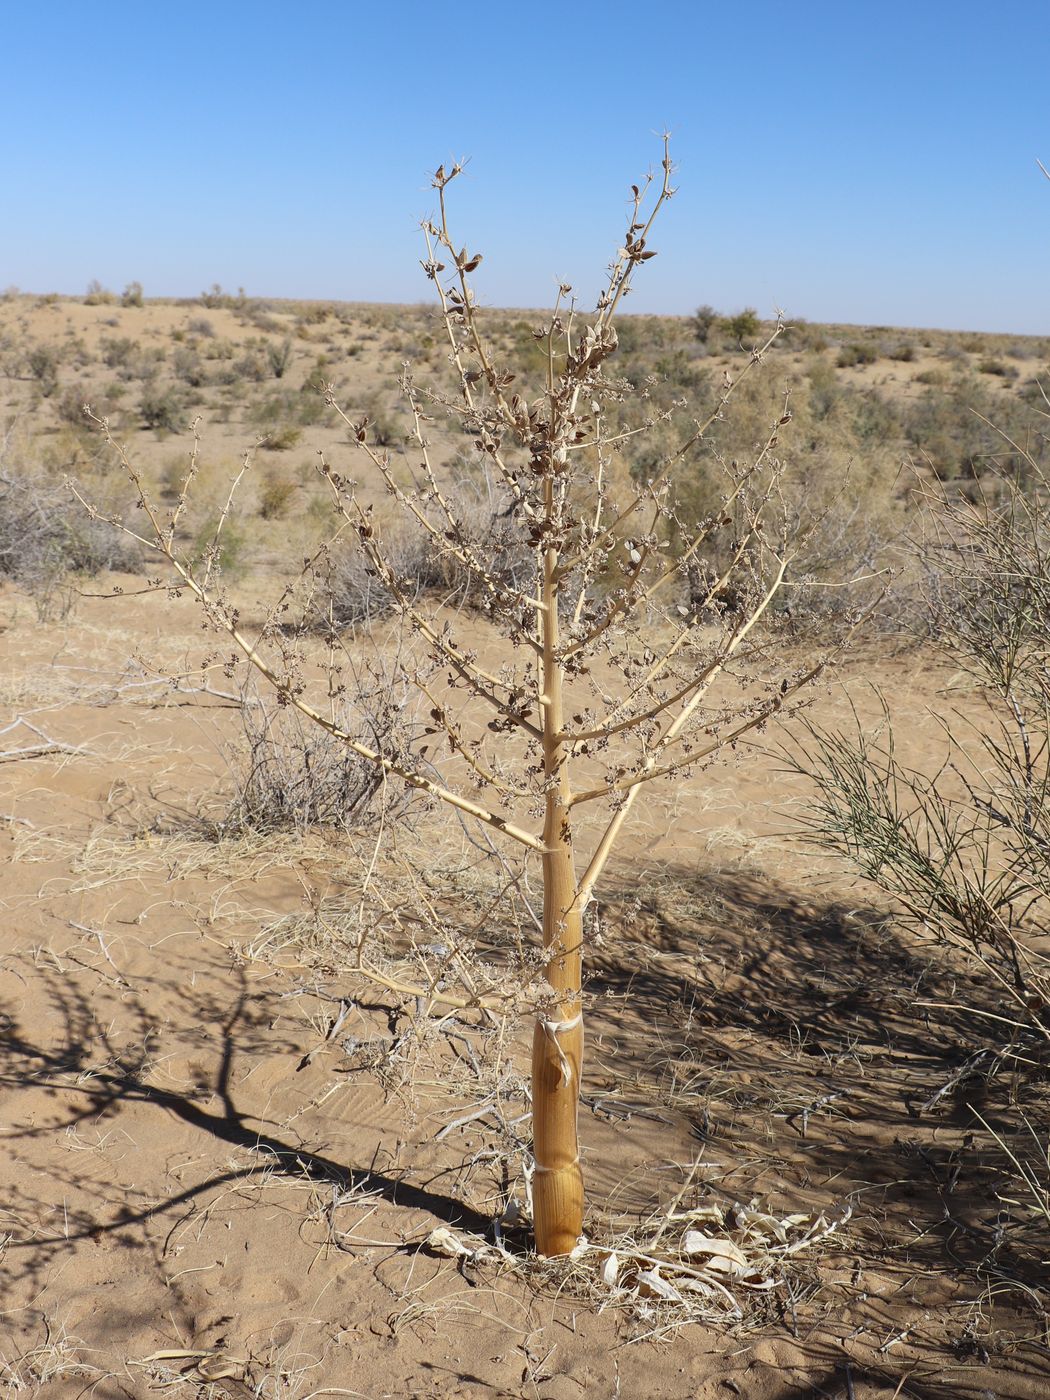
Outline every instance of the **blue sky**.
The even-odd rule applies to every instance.
[[[1050,165],[1050,11],[1045,0],[846,0],[536,3],[528,6],[400,3],[139,3],[6,0],[2,7],[0,284],[81,294],[93,277],[118,290],[133,277],[152,295],[193,295],[215,282],[259,295],[394,301],[427,300],[417,222],[434,208],[427,176],[442,160],[471,157],[455,190],[454,217],[464,242],[486,254],[477,289],[490,305],[544,306],[562,278],[589,301],[621,234],[629,183],[659,158],[659,130],[671,129],[678,184],[632,304],[634,310],[686,314],[703,302],[727,311],[750,305],[818,320],[1050,333],[1050,186],[1035,161]]]

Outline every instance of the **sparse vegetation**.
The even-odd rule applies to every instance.
[[[422,638],[425,656],[398,669],[430,706],[426,745],[391,746],[379,729],[362,738],[308,699],[303,656],[288,644],[288,621],[251,641],[214,580],[237,540],[230,514],[248,457],[195,559],[177,551],[176,528],[196,472],[196,450],[178,503],[168,518],[157,512],[141,474],[119,448],[149,525],[133,537],[158,553],[203,605],[209,625],[226,635],[286,705],[382,774],[449,807],[518,849],[515,866],[498,857],[523,900],[532,860],[541,865],[543,990],[534,992],[532,1198],[537,1248],[545,1256],[569,1256],[583,1231],[583,1184],[576,1124],[581,1077],[585,918],[617,838],[644,784],[689,771],[771,720],[821,672],[835,641],[826,636],[820,653],[789,662],[774,644],[777,601],[813,530],[804,516],[786,505],[785,465],[776,448],[792,414],[780,403],[745,457],[719,458],[721,481],[702,513],[687,513],[674,487],[677,472],[727,410],[733,386],[727,379],[706,418],[691,417],[650,480],[617,470],[618,445],[637,434],[623,423],[623,382],[608,371],[619,344],[614,320],[636,270],[654,255],[646,246],[654,220],[673,190],[665,142],[662,181],[646,209],[647,183],[637,187],[626,235],[590,324],[579,329],[558,303],[542,334],[545,364],[539,397],[509,390],[513,375],[498,364],[477,315],[469,278],[482,257],[455,249],[447,220],[446,191],[461,167],[434,176],[441,217],[424,225],[427,273],[436,288],[457,383],[454,392],[419,390],[408,371],[400,379],[420,475],[402,482],[374,418],[340,412],[353,443],[380,478],[429,575],[480,608],[503,648],[498,675],[456,641],[443,609],[448,599],[421,597],[420,568],[408,573],[373,508],[322,459],[338,520],[408,634]],[[437,473],[425,426],[435,405],[461,420],[477,451],[492,503],[480,532]],[[578,808],[593,803],[599,830],[583,853],[573,833]],[[331,547],[325,545],[303,573],[311,597],[330,574]],[[748,358],[738,383],[762,360],[782,333],[779,323]],[[738,338],[757,333],[760,324],[749,310],[726,326]],[[674,425],[679,405],[671,404],[656,421]],[[444,769],[465,761],[467,782]],[[287,612],[289,594],[270,613],[274,620]],[[340,621],[329,590],[329,626]],[[596,772],[589,756],[610,754]]]
[[[500,419],[483,367],[466,414],[443,320],[430,309],[255,300],[215,288],[211,303],[119,302],[9,294],[0,301],[0,369],[8,447],[0,471],[4,643],[6,900],[33,951],[5,959],[4,1087],[52,1098],[56,1127],[13,1128],[0,1252],[13,1305],[36,1295],[40,1273],[112,1240],[115,1262],[175,1228],[142,1306],[170,1303],[188,1346],[218,1259],[235,1297],[234,1250],[254,1259],[261,1213],[291,1269],[324,1285],[345,1247],[367,1292],[360,1238],[401,1241],[369,1306],[383,1316],[394,1286],[401,1349],[428,1305],[483,1275],[501,1309],[509,1278],[572,1297],[582,1337],[592,1310],[615,1308],[631,1335],[671,1334],[684,1323],[818,1329],[849,1306],[856,1388],[938,1388],[923,1368],[939,1354],[967,1386],[1008,1393],[1022,1353],[1043,1369],[1047,1251],[1044,705],[1018,665],[1009,695],[968,662],[970,642],[995,619],[1032,624],[1022,650],[1038,661],[1050,340],[791,321],[753,374],[722,310],[678,318],[615,314],[620,344],[600,367],[605,431],[616,438],[604,467],[605,510],[662,480],[694,421],[734,392],[676,467],[674,517],[660,517],[650,558],[680,559],[689,541],[679,523],[718,515],[727,467],[751,463],[784,412],[778,499],[765,518],[803,545],[759,625],[769,658],[794,664],[879,600],[859,656],[846,670],[857,726],[836,687],[816,687],[810,711],[840,806],[826,855],[783,845],[801,792],[744,738],[735,767],[639,796],[618,865],[611,858],[586,916],[588,1065],[582,1076],[581,1135],[599,1187],[576,1260],[540,1264],[525,1250],[534,1186],[524,1017],[557,1020],[539,945],[541,874],[491,827],[446,811],[265,691],[244,699],[230,652],[152,577],[86,580],[95,567],[138,565],[68,508],[62,476],[136,526],[82,421],[85,401],[105,416],[167,520],[183,499],[190,456],[178,433],[199,413],[203,444],[178,524],[187,564],[262,646],[341,732],[484,807],[491,787],[470,765],[489,758],[522,830],[542,830],[542,777],[415,643],[405,617],[435,620],[477,665],[513,681],[491,588],[468,561],[482,556],[503,598],[529,596],[537,560],[488,442],[517,470],[534,455]],[[728,526],[675,576],[668,607],[640,614],[631,674],[679,620],[695,623],[688,664],[745,617],[756,575],[710,592],[734,558]],[[508,402],[549,403],[550,318],[487,310],[477,321]],[[0,1328],[0,1380],[61,1385],[85,1359],[53,1315],[20,1345]],[[150,1385],[209,1384],[216,1336],[244,1337],[237,1321],[206,1335],[197,1363],[143,1360]],[[414,406],[459,533],[440,543],[403,511],[407,499],[445,529],[420,463]],[[645,535],[625,529],[582,597],[598,615],[627,587],[620,568]],[[247,1388],[293,1387],[277,1346],[242,1357]],[[382,661],[431,691],[417,707],[395,686],[396,729],[368,726],[392,678]],[[312,472],[319,451],[340,477],[348,523],[332,537],[333,482]],[[143,394],[174,395],[173,426],[151,427],[137,409]],[[616,781],[611,751],[578,756],[581,781]],[[601,836],[594,801],[573,809],[577,848]],[[845,1396],[851,1373],[839,1363],[805,1385]],[[626,682],[601,656],[590,679],[615,701]],[[359,539],[356,502],[370,513],[385,574]],[[229,465],[253,442],[248,468],[227,511]],[[581,598],[568,579],[557,611],[564,636]],[[138,1131],[135,1192],[126,1188],[120,1154]],[[847,846],[872,879],[860,887],[833,856]],[[186,1190],[206,1207],[186,1223],[169,1202]],[[598,502],[585,483],[571,504],[585,523]],[[542,1352],[524,1341],[522,1366],[542,1376]],[[253,1293],[251,1328],[274,1317]],[[163,648],[156,675],[132,660]],[[869,680],[884,686],[889,714],[870,698]],[[274,577],[289,587],[266,608]]]

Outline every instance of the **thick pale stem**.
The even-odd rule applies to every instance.
[[[535,1164],[533,1195],[536,1248],[541,1255],[552,1256],[570,1253],[582,1232],[584,1196],[577,1123],[583,1048],[582,1009],[580,999],[582,939],[582,920],[576,894],[572,847],[567,838],[551,831],[551,846],[544,855],[544,941],[552,953],[545,972],[553,992],[549,1003],[537,1014],[532,1055],[533,1145]],[[565,831],[569,814],[554,803],[552,816]]]
[[[567,771],[568,748],[561,738],[563,723],[562,673],[558,656],[557,551],[548,547],[543,558],[541,630],[543,649],[543,751],[545,786],[545,821],[543,837],[543,939],[549,958],[545,971],[552,993],[537,1013],[532,1059],[533,1143],[535,1166],[533,1198],[536,1245],[539,1254],[550,1256],[570,1253],[582,1232],[584,1199],[577,1126],[583,1044],[581,989],[582,953],[582,916],[576,896],[576,880],[570,819],[571,795]],[[546,513],[550,519],[556,511],[555,483],[549,478],[546,484]]]

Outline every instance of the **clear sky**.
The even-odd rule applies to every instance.
[[[434,208],[427,176],[443,160],[471,157],[455,191],[454,216],[464,242],[486,254],[477,289],[488,304],[541,306],[564,278],[589,300],[621,234],[628,184],[659,158],[659,130],[671,130],[680,192],[666,212],[632,309],[683,314],[706,302],[726,312],[748,305],[816,320],[1050,333],[1050,186],[1035,162],[1050,166],[1050,5],[1047,0],[748,0],[701,0],[424,4],[412,0],[278,1],[0,0],[3,61],[0,83],[0,285],[82,294],[93,277],[116,290],[136,278],[150,295],[194,295],[216,282],[257,295],[392,301],[427,300],[417,222]]]

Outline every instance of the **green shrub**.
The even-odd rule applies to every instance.
[[[266,479],[260,494],[260,515],[267,520],[279,518],[283,516],[296,490],[296,482],[273,474]]]
[[[744,345],[757,339],[762,324],[757,312],[754,308],[747,308],[731,317],[725,318],[721,323],[722,328],[726,334],[735,344]]]
[[[212,571],[218,570],[229,578],[235,578],[243,572],[244,553],[247,542],[245,534],[233,519],[227,519],[219,531],[220,517],[214,513],[204,521],[193,540],[191,557],[194,570],[202,572],[210,567]]]
[[[142,284],[136,280],[127,284],[121,295],[121,305],[126,308],[140,308],[144,305],[143,289]]]
[[[270,392],[252,407],[251,420],[253,424],[265,429],[291,423],[303,426],[312,426],[324,420],[327,410],[323,399],[310,384],[304,384],[300,389],[284,388]]]
[[[286,424],[274,428],[269,431],[261,444],[264,449],[272,451],[279,451],[288,450],[298,445],[302,435],[301,427],[290,424]]]
[[[292,343],[290,338],[286,337],[280,344],[269,343],[266,352],[269,364],[275,378],[282,379],[287,370],[292,358]]]

